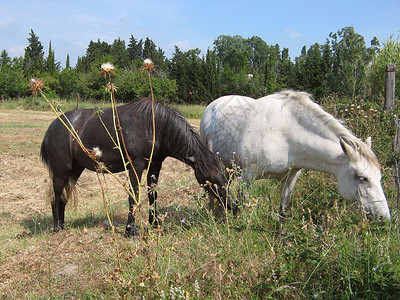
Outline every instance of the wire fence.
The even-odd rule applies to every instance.
[[[399,209],[400,195],[400,173],[399,164],[400,144],[400,120],[395,116],[396,133],[394,143],[394,150],[396,154],[395,158],[396,172],[396,190],[397,188],[396,203],[397,209]]]

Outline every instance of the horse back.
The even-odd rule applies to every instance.
[[[238,96],[224,96],[211,103],[205,110],[200,126],[200,131],[203,139],[211,151],[215,152],[219,152],[221,158],[225,165],[230,165],[232,161],[244,168],[250,168],[252,165],[264,168],[266,173],[274,173],[278,174],[283,173],[287,170],[289,162],[288,146],[291,133],[291,129],[288,125],[291,117],[291,110],[284,106],[288,103],[279,99],[265,97],[261,99],[257,100],[248,97]],[[271,160],[275,164],[270,164]]]
[[[86,121],[89,117],[92,111],[88,109],[82,109],[80,110],[75,110],[69,111],[54,120],[49,126],[46,132],[41,145],[41,151],[40,151],[43,162],[54,172],[57,165],[60,169],[62,165],[71,165],[73,157],[73,143],[74,139],[71,134],[70,130],[77,132],[79,134],[82,130]]]

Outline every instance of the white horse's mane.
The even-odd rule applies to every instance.
[[[342,125],[340,121],[335,118],[324,110],[322,108],[319,104],[315,103],[312,97],[309,93],[290,90],[285,90],[272,95],[276,98],[286,99],[290,102],[295,105],[304,107],[307,111],[311,113],[318,118],[337,136],[339,141],[340,137],[345,137],[348,142],[351,143],[353,148],[358,151],[361,156],[365,158],[371,163],[380,168],[379,163],[375,155],[368,145],[356,137],[347,129]]]

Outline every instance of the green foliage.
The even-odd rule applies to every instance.
[[[251,58],[251,46],[248,39],[244,39],[244,38],[238,35],[235,36],[221,35],[214,42],[215,50],[224,68],[228,68],[234,72],[242,72],[251,73],[251,64],[250,66]]]
[[[129,65],[129,57],[128,53],[126,49],[125,42],[119,38],[115,40],[114,41],[110,48],[110,56],[111,56],[116,67],[121,69]]]
[[[136,40],[133,35],[131,35],[128,46],[127,50],[128,54],[130,60],[140,60],[142,57],[143,48],[143,44],[142,39],[139,41]]]
[[[319,97],[327,94],[327,83],[326,78],[330,71],[330,49],[326,43],[324,47],[316,43],[309,48],[307,52],[304,47],[300,57],[296,58],[297,83],[301,90],[306,90],[316,96],[314,97]]]
[[[362,36],[352,27],[346,27],[335,33],[331,33],[324,45],[313,44],[308,50],[305,46],[299,56],[292,61],[287,48],[281,49],[279,45],[269,45],[258,36],[249,37],[222,35],[216,38],[212,48],[202,55],[199,49],[193,49],[183,52],[177,46],[171,58],[167,59],[162,49],[149,38],[138,40],[131,34],[128,45],[118,37],[111,45],[101,40],[90,41],[84,56],[79,57],[75,67],[71,67],[68,54],[65,69],[61,70],[59,62],[55,61],[54,51],[50,41],[48,55],[44,59],[42,45],[33,30],[30,32],[24,58],[11,60],[4,49],[0,57],[2,77],[0,78],[1,98],[24,96],[27,92],[26,83],[33,77],[42,77],[53,94],[61,98],[74,98],[79,94],[82,99],[102,100],[105,96],[102,79],[98,76],[101,63],[109,62],[115,65],[117,70],[115,77],[117,83],[119,100],[128,101],[136,97],[149,95],[149,90],[139,72],[144,58],[151,58],[156,66],[153,72],[156,95],[163,101],[192,104],[209,103],[220,96],[228,94],[238,94],[257,98],[284,89],[306,90],[318,98],[334,94],[354,98],[361,97],[376,102],[381,101],[384,89],[385,67],[389,62],[399,64],[399,41],[392,38],[381,46],[375,37],[371,42],[371,46],[367,47]],[[399,98],[400,79],[397,75],[396,97]]]
[[[374,57],[372,63],[370,70],[368,74],[369,91],[373,100],[379,100],[384,97],[384,93],[385,77],[381,74],[385,74],[387,64],[397,64],[397,71],[399,70],[400,62],[400,35],[396,39],[392,36],[389,40],[383,43],[383,47],[379,50],[377,56]],[[395,84],[396,88],[395,93],[395,97],[400,100],[400,77],[397,72],[396,80]]]
[[[43,51],[43,47],[40,41],[39,42],[39,38],[31,28],[30,36],[28,39],[29,45],[25,48],[24,65],[24,72],[29,76],[38,76],[43,68],[43,60],[44,62],[43,55],[44,55]]]
[[[355,97],[364,94],[367,67],[371,60],[370,51],[366,48],[364,38],[355,32],[353,27],[346,27],[336,33],[330,33],[332,53],[332,69],[328,77],[329,86],[331,91],[347,97]]]
[[[160,192],[159,213],[165,217],[161,229],[150,229],[134,241],[123,238],[124,222],[116,226],[118,249],[114,248],[109,228],[103,225],[104,215],[98,208],[101,191],[93,192],[93,199],[86,198],[79,210],[68,212],[70,221],[67,229],[55,235],[51,233],[51,209],[40,211],[35,219],[27,218],[22,221],[27,237],[12,238],[19,229],[13,217],[1,214],[8,221],[4,241],[8,245],[2,249],[3,264],[13,262],[19,266],[14,270],[20,277],[16,279],[9,272],[5,286],[14,280],[14,284],[1,293],[15,293],[15,298],[51,298],[79,297],[83,299],[136,298],[161,299],[398,299],[400,295],[400,247],[396,193],[397,189],[393,179],[393,160],[392,137],[395,133],[394,116],[400,114],[397,106],[387,113],[380,105],[360,99],[344,98],[334,95],[322,99],[321,103],[326,110],[342,120],[362,140],[372,134],[373,148],[383,167],[383,185],[393,217],[391,221],[365,220],[353,204],[339,197],[334,177],[315,171],[304,171],[293,192],[293,204],[288,218],[281,231],[279,219],[280,184],[275,180],[259,180],[248,188],[239,182],[240,170],[236,170],[235,184],[243,190],[244,200],[239,213],[234,216],[228,211],[223,211],[223,218],[217,218],[207,210],[208,199],[185,174],[181,176],[186,183],[183,187],[174,185],[169,191],[165,187],[169,180],[165,180]],[[110,191],[110,196],[116,199],[110,212],[115,214],[114,220],[125,220],[127,210],[120,198]],[[201,116],[205,106],[176,106],[187,117],[196,115]],[[14,125],[4,124],[7,130],[21,131],[25,127],[45,130],[45,126],[17,123],[13,117]],[[37,99],[25,98],[26,105],[41,105]],[[74,102],[61,103],[64,111],[73,107]],[[65,272],[67,266],[76,266],[72,275]],[[21,152],[25,152],[27,143],[23,143]],[[166,172],[179,172],[175,170],[166,168]],[[38,140],[32,151],[40,145]],[[161,194],[168,199],[163,202]],[[178,196],[172,195],[184,191]]]
[[[178,110],[185,118],[190,119],[196,119],[200,120],[203,114],[206,107],[205,105],[192,105],[178,104],[174,104],[170,106],[174,107],[173,108]]]
[[[117,88],[116,96],[119,101],[129,101],[139,97],[150,97],[151,93],[149,83],[149,79],[146,72],[139,71],[135,71],[123,70],[117,72],[114,79],[114,82]],[[175,81],[167,78],[162,78],[152,77],[152,85],[154,94],[157,99],[161,101],[166,101],[174,97],[177,88]]]
[[[23,70],[23,62],[22,58],[16,58],[10,59],[4,49],[1,55],[0,74],[0,98],[2,99],[13,98],[23,96],[27,94],[29,88],[28,85],[28,80],[25,78]]]
[[[44,70],[51,75],[54,76],[56,72],[60,70],[60,63],[55,61],[55,55],[54,51],[51,46],[51,40],[49,44],[48,56],[46,59],[44,63]]]
[[[57,91],[57,94],[62,98],[66,98],[75,97],[77,90],[78,81],[79,75],[78,77],[78,72],[74,69],[64,68],[61,72],[59,76],[59,82],[60,90]]]
[[[264,65],[264,71],[266,91],[267,95],[280,90],[283,88],[279,79],[280,57],[280,50],[279,45],[275,45],[277,46],[272,46],[268,48],[267,56]]]

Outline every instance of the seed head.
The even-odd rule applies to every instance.
[[[108,62],[107,63],[103,63],[100,68],[101,70],[100,74],[105,76],[108,75],[113,74],[115,73],[115,69],[114,65]]]
[[[151,59],[147,58],[148,59],[145,59],[143,63],[143,67],[142,69],[146,71],[152,71],[150,70],[154,69],[154,64]]]
[[[30,80],[30,91],[36,96],[39,91],[43,91],[41,90],[45,87],[44,85],[44,81],[37,78],[33,78],[31,79]]]
[[[111,82],[109,81],[106,86],[105,90],[107,91],[105,92],[116,92],[118,88]]]

